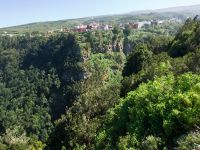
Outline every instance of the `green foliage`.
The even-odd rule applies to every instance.
[[[200,98],[198,90],[197,91],[200,81],[200,77],[189,73],[180,76],[176,78],[172,75],[164,76],[160,78],[157,78],[153,81],[149,82],[146,84],[142,84],[134,91],[130,92],[126,98],[121,100],[121,101],[114,109],[110,109],[105,124],[106,137],[103,140],[101,144],[110,144],[114,146],[118,141],[120,136],[125,136],[126,133],[135,134],[138,140],[141,141],[143,136],[148,136],[153,134],[161,138],[163,142],[169,143],[173,142],[173,138],[175,138],[179,136],[183,133],[191,130],[195,125],[195,124],[199,124],[199,120],[200,114],[199,110]],[[155,138],[153,141],[150,137],[149,142],[153,142],[154,148],[155,144]]]
[[[44,144],[40,141],[33,141],[35,142],[30,142],[30,144],[29,149],[32,150],[43,150],[44,149],[46,145]]]
[[[115,105],[119,98],[120,82],[122,78],[121,75],[122,66],[124,57],[121,53],[112,53],[110,54],[95,54],[91,56],[91,57],[85,65],[85,69],[90,72],[90,77],[81,84],[80,92],[82,93],[74,102],[72,107],[70,107],[62,117],[56,124],[56,127],[50,139],[49,144],[52,149],[61,149],[62,146],[72,149],[94,149],[95,143],[96,133],[102,125],[106,113],[108,109]],[[59,132],[64,132],[62,134]]]
[[[200,134],[197,130],[196,132],[192,132],[188,134],[181,137],[178,141],[178,148],[176,149],[181,150],[187,150],[198,149],[200,144]]]
[[[150,62],[146,64],[143,69],[136,74],[133,74],[127,77],[124,77],[122,83],[121,92],[121,96],[125,97],[127,93],[137,88],[141,83],[145,83],[149,81],[149,80],[153,80],[156,77],[161,77],[164,75],[166,75],[173,72],[173,67],[174,68],[176,67],[172,65],[176,64],[174,63],[173,63],[170,57],[165,53],[160,53],[162,54],[155,55],[148,61]],[[180,70],[180,68],[176,68],[175,71]]]
[[[3,150],[7,150],[8,149],[6,144],[1,144],[0,142],[0,149]]]
[[[132,53],[131,53],[127,59],[127,61],[124,68],[123,72],[123,76],[128,76],[132,74],[136,74],[137,73],[144,68],[145,65],[149,63],[151,56],[152,58],[152,52],[148,50],[147,46],[142,44],[143,45],[140,45],[136,46]]]
[[[197,20],[193,20],[190,18],[189,18],[181,29],[180,29],[175,38],[170,45],[169,54],[173,57],[177,57],[184,56],[184,55],[189,53],[190,52],[194,52],[198,47],[199,49],[199,44],[200,26],[200,22]]]
[[[75,36],[70,34],[68,35],[61,35],[56,37],[52,37],[47,40],[42,37],[30,39],[24,37],[10,38],[10,43],[6,42],[6,38],[2,40],[2,48],[0,51],[0,102],[0,124],[1,130],[0,130],[3,142],[9,144],[9,142],[16,141],[12,147],[18,147],[20,150],[20,141],[23,140],[22,135],[26,134],[27,139],[40,140],[45,143],[53,127],[53,121],[59,117],[65,111],[65,107],[70,104],[77,92],[73,86],[75,81],[82,79],[83,73],[81,64],[82,58],[79,45]],[[28,143],[27,141],[21,144]]]
[[[133,135],[126,135],[125,137],[121,137],[119,138],[118,149],[121,150],[128,150],[126,149],[133,150],[137,150],[137,148],[135,148],[139,146],[139,142],[138,142],[136,137]]]
[[[152,136],[147,136],[145,140],[142,142],[142,147],[141,145],[142,148],[140,149],[149,150],[157,150],[161,149],[162,143],[163,145],[161,138],[156,137]]]
[[[58,34],[47,38],[38,36],[32,37],[28,35],[20,37],[0,37],[0,149],[38,150],[47,149],[75,149],[79,150],[102,149],[118,149],[122,150],[129,149],[170,149],[176,146],[185,149],[198,143],[198,133],[191,132],[200,122],[200,93],[199,95],[200,83],[200,66],[199,35],[199,23],[197,19],[192,20],[188,20],[183,27],[173,40],[172,36],[178,26],[165,24],[158,27],[151,27],[138,30],[127,28],[123,30],[114,25],[113,31],[102,31],[98,30],[84,33],[78,33]],[[143,20],[151,16],[146,15]],[[173,59],[169,56],[178,57]],[[190,133],[186,137],[185,133]],[[39,34],[35,32],[31,34]]]

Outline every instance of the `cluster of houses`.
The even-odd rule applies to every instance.
[[[20,34],[17,32],[10,32],[12,33],[5,31],[3,32],[1,32],[0,35],[3,36],[10,36],[8,37],[18,36]]]
[[[172,19],[162,20],[155,20],[149,21],[135,22],[130,22],[125,25],[132,29],[139,29],[143,28],[152,27],[158,26],[164,23],[182,23],[182,20],[175,18],[170,18]]]
[[[85,32],[93,30],[106,30],[104,31],[108,30],[112,30],[113,28],[111,25],[105,24],[94,23],[96,22],[92,23],[91,23],[87,25],[80,25],[76,26],[73,30],[75,32]]]
[[[74,27],[73,29],[63,28],[60,29],[55,31],[48,31],[48,33],[57,32],[65,32],[63,33],[70,32],[77,32],[81,33],[82,32],[86,32],[94,30],[102,30],[106,31],[114,29],[113,28],[113,26],[108,24],[102,24],[94,22],[87,25],[82,24]],[[122,29],[126,29],[124,28],[127,27],[127,26],[132,29],[139,29],[143,28],[159,26],[160,25],[167,22],[169,23],[182,22],[182,20],[175,18],[171,18],[173,19],[161,20],[153,20],[149,21],[135,22],[131,22],[123,24],[121,22],[118,26]]]
[[[113,26],[108,24],[102,24],[94,22],[86,25],[82,24],[81,24],[70,29],[65,27],[65,28],[58,29],[54,30],[48,31],[44,34],[44,36],[48,36],[52,35],[56,33],[61,33],[76,32],[80,33],[83,32],[87,32],[95,30],[101,30],[105,31],[112,30],[113,28]],[[134,22],[122,23],[118,24],[118,27],[122,29],[126,29],[124,28],[128,27],[132,29],[138,29],[152,27],[158,26],[164,23],[182,23],[183,21],[183,20],[175,18],[170,18],[172,19],[160,20],[154,20],[148,21]],[[5,36],[9,36],[11,37],[19,34],[15,33],[9,33],[5,32],[1,34],[0,35]],[[42,34],[41,35],[42,37]]]
[[[77,32],[81,33],[82,32],[86,32],[94,30],[103,30],[107,31],[108,30],[112,30],[113,28],[113,26],[111,25],[105,24],[101,24],[94,22],[95,23],[91,23],[87,25],[83,25],[83,24],[76,26],[75,27],[71,29],[67,28],[63,28],[56,30],[52,30],[47,32],[47,36],[49,34],[58,33],[62,33],[73,32]]]
[[[135,22],[128,23],[126,26],[128,26],[130,28],[135,29],[139,29],[148,27],[153,26],[157,26],[164,23],[164,21],[160,20],[161,21],[154,20],[153,21],[149,21]]]

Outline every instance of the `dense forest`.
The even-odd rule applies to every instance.
[[[59,34],[49,37],[35,37],[25,36],[9,37],[5,36],[0,38],[0,150],[91,150],[95,149],[118,150],[165,150],[169,149],[186,150],[191,150],[197,148],[200,144],[200,22],[198,16],[193,19],[189,18],[181,28],[175,33],[176,28],[168,30],[158,30],[147,29],[144,31],[132,30],[127,27],[123,30],[117,27],[110,31],[96,31],[81,33],[73,33]]]

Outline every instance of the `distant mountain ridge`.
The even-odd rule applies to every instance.
[[[184,6],[178,7],[174,7],[162,9],[155,10],[158,12],[186,12],[184,11],[188,12],[192,12],[192,13],[196,12],[200,12],[200,4],[198,5]]]
[[[76,25],[81,24],[85,24],[93,22],[99,22],[103,23],[114,22],[120,23],[118,22],[127,22],[131,20],[139,20],[143,19],[148,18],[148,17],[153,19],[157,17],[158,18],[160,18],[165,17],[163,18],[172,17],[181,17],[185,18],[190,17],[197,14],[200,14],[200,3],[199,5],[183,6],[166,8],[153,10],[148,10],[134,11],[129,13],[116,15],[112,15],[100,16],[81,18],[73,19],[68,19],[56,21],[39,22],[22,25],[14,26],[12,27],[0,28],[0,32],[7,31],[26,32],[31,32],[35,31],[46,32],[46,31],[58,29],[64,27],[73,27]]]
[[[193,13],[198,12],[199,14],[200,10],[200,4],[198,5],[183,6],[171,7],[166,8],[151,10],[146,10],[136,11],[130,12],[130,14],[134,14],[149,13],[156,13],[171,12],[186,12],[190,13],[189,12]]]

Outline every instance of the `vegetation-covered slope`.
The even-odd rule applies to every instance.
[[[111,31],[98,31],[79,33],[60,34],[46,38],[47,37],[0,37],[0,149],[5,150],[50,149],[54,150],[75,149],[154,149],[192,149],[199,145],[200,108],[200,94],[199,90],[200,80],[200,55],[198,35],[199,25],[199,21],[196,17],[195,19],[189,19],[175,37],[168,33],[169,29],[162,32],[150,29],[145,31],[137,31],[127,28],[123,30],[116,27]]]

